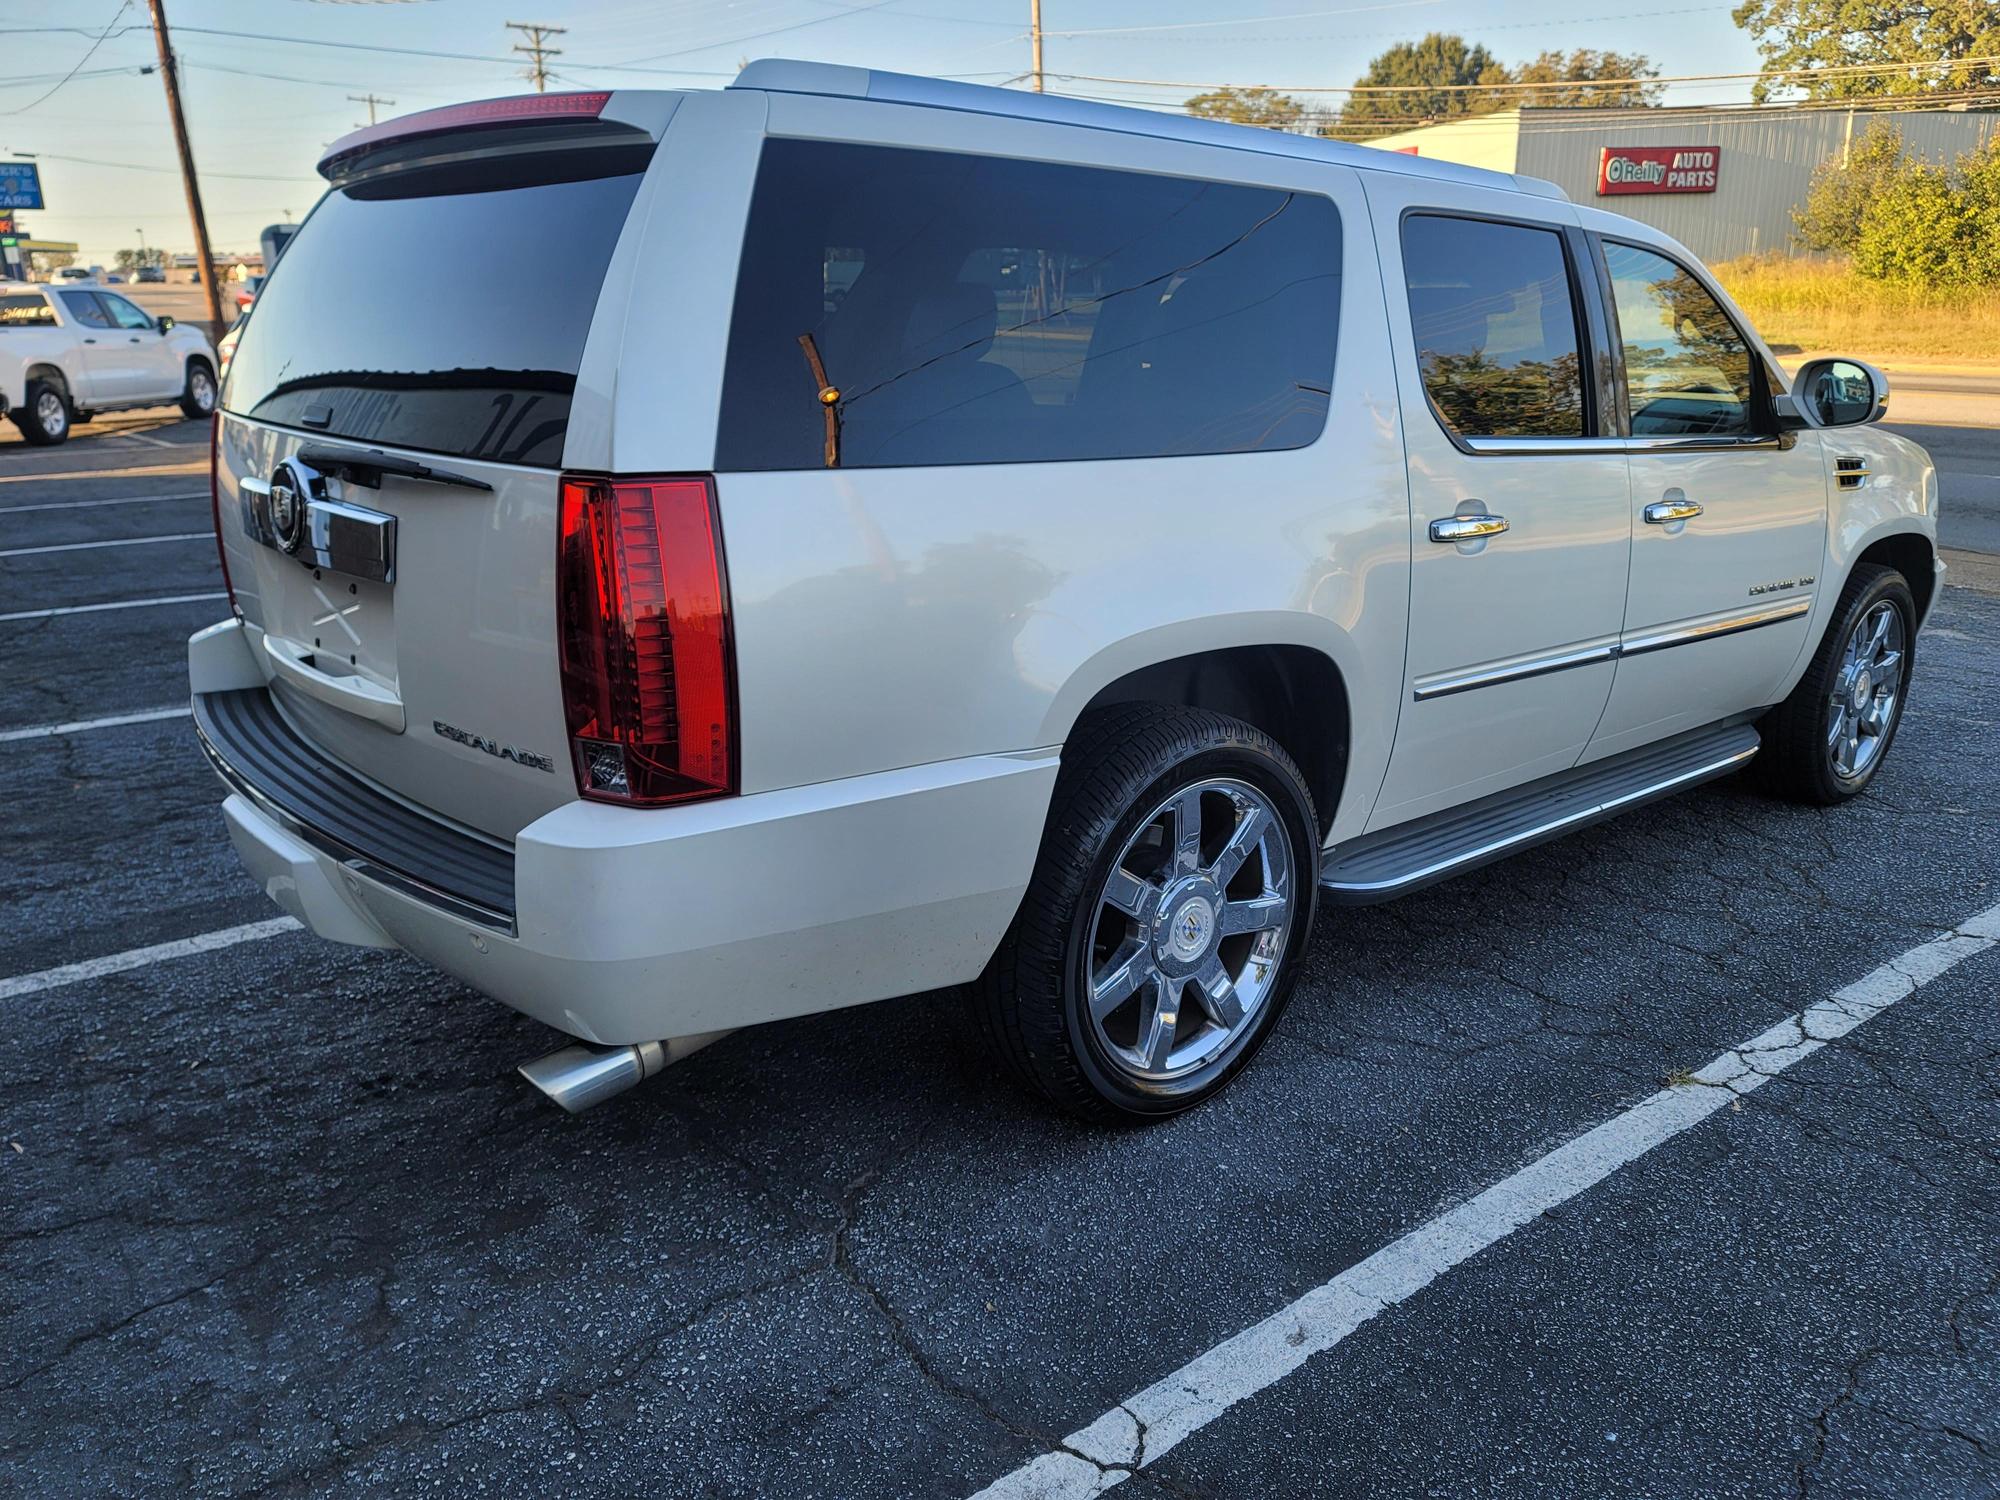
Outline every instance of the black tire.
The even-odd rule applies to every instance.
[[[185,416],[191,419],[208,419],[213,413],[218,397],[218,387],[213,369],[205,359],[195,358],[189,360],[180,406]]]
[[[58,381],[37,379],[27,383],[23,404],[10,414],[26,442],[36,446],[52,446],[66,441],[70,433],[72,409],[66,389]],[[44,396],[55,397],[56,406],[44,409]]]
[[[1915,655],[1917,613],[1911,589],[1901,573],[1887,566],[1865,563],[1853,569],[1809,667],[1791,694],[1759,722],[1764,746],[1751,765],[1752,780],[1771,795],[1808,805],[1829,806],[1843,802],[1865,790],[1885,761],[1908,700]],[[1898,688],[1877,748],[1855,775],[1842,774],[1829,743],[1834,698],[1849,640],[1866,617],[1886,602],[1899,614],[1903,640]]]
[[[1318,889],[1319,825],[1309,789],[1289,756],[1270,737],[1246,723],[1215,713],[1172,706],[1131,704],[1091,713],[1078,723],[1067,744],[1034,875],[1019,911],[973,993],[990,1045],[1029,1088],[1072,1113],[1098,1121],[1154,1121],[1188,1110],[1218,1092],[1244,1067],[1271,1031],[1291,994],[1311,927]],[[1089,1015],[1087,999],[1091,935],[1101,893],[1128,841],[1148,826],[1148,816],[1178,790],[1217,778],[1246,783],[1277,812],[1289,850],[1292,901],[1275,972],[1261,1000],[1215,1054],[1182,1076],[1160,1081],[1138,1079],[1113,1056]]]

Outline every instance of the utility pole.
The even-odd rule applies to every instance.
[[[149,0],[164,86],[196,245],[197,264],[208,310],[211,338],[221,338],[225,328],[217,284],[216,270],[182,106],[176,66],[162,0]]]
[[[368,123],[371,127],[377,123],[377,105],[393,106],[397,101],[377,96],[372,93],[362,96],[347,96],[350,101],[364,103],[368,109]]]
[[[1044,92],[1043,67],[1043,37],[1041,7],[1041,0],[1030,0],[1031,14],[1031,90],[1038,93]]]
[[[538,93],[546,91],[548,58],[561,55],[561,49],[546,47],[544,38],[566,34],[566,28],[532,23],[507,22],[504,26],[521,32],[529,38],[527,45],[515,44],[511,50],[528,55],[531,59],[527,72]]]

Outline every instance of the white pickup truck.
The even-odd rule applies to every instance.
[[[178,402],[190,418],[207,418],[215,409],[217,356],[204,334],[167,316],[153,316],[114,291],[94,286],[64,287],[0,284],[0,413],[10,414],[29,444],[50,445],[66,441],[72,425],[103,411]]]

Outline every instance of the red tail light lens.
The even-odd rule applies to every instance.
[[[332,143],[318,163],[320,174],[330,176],[343,159],[392,140],[464,130],[552,121],[597,119],[612,97],[609,91],[513,96],[439,107],[413,113],[356,130]]]
[[[567,475],[562,482],[558,564],[558,622],[564,703],[579,791],[588,798],[632,805],[658,805],[730,793],[736,789],[733,665],[720,531],[712,482],[704,478],[607,478]]]
[[[211,416],[211,508],[220,565],[232,615],[241,620],[242,612],[236,598],[230,574],[220,512],[219,437],[222,417],[219,409]]]

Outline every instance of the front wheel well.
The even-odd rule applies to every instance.
[[[1155,703],[1206,709],[1239,719],[1269,734],[1297,764],[1313,796],[1323,838],[1330,829],[1344,784],[1351,736],[1348,694],[1337,666],[1322,652],[1296,644],[1223,648],[1169,659],[1140,668],[1106,685],[1087,703],[1084,712],[1120,703]]]
[[[1919,622],[1927,615],[1936,586],[1935,555],[1929,539],[1917,533],[1898,533],[1877,539],[1855,559],[1854,567],[1872,563],[1892,567],[1902,574],[1912,593]]]

